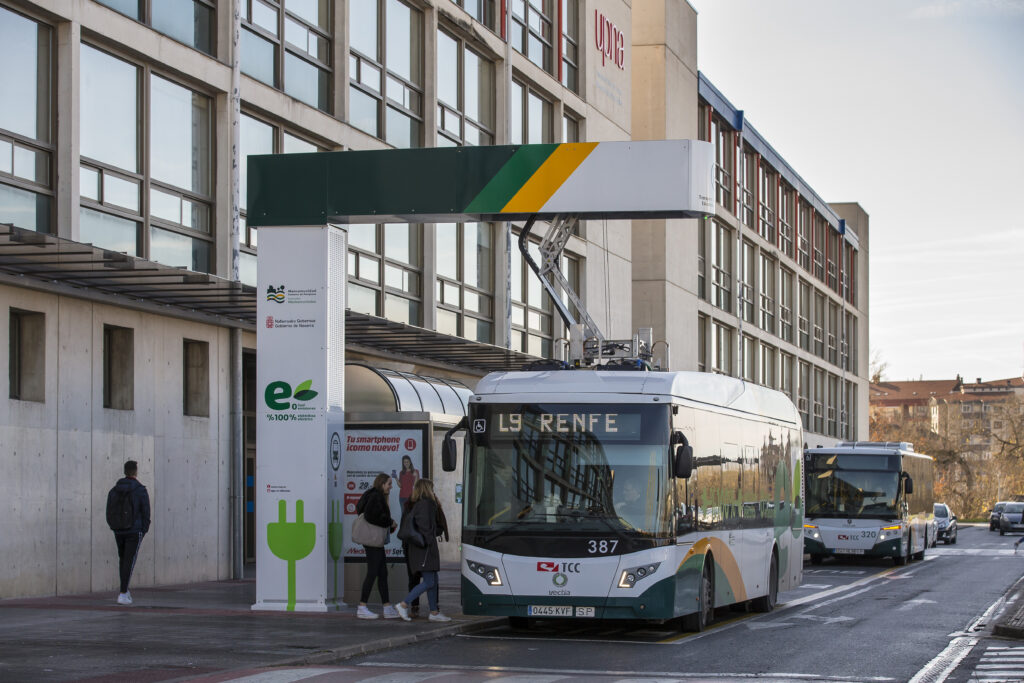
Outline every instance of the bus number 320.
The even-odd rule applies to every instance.
[[[614,552],[619,541],[614,539],[612,540],[589,540],[587,543],[587,551],[591,554],[608,554]]]

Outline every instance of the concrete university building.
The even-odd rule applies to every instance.
[[[246,223],[246,155],[476,145],[703,138],[716,146],[716,217],[706,220],[582,221],[565,246],[561,269],[606,337],[621,340],[650,327],[658,366],[669,369],[721,373],[786,392],[800,410],[808,446],[868,437],[868,215],[858,204],[827,204],[697,67],[698,15],[685,0],[522,0],[191,0],[0,0],[0,341],[5,391],[0,400],[0,598],[112,590],[118,585],[115,545],[104,519],[105,496],[128,458],[136,460],[152,501],[153,524],[138,558],[132,587],[242,577],[255,556],[256,414],[264,393],[255,376],[258,230]],[[450,519],[457,519],[462,485],[440,469],[440,436],[464,415],[467,398],[484,373],[566,355],[566,326],[517,248],[518,222],[348,225],[345,424],[366,438],[396,425],[420,430],[424,442],[415,468],[435,479]],[[443,552],[457,558],[458,534]]]

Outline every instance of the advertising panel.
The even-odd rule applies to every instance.
[[[397,523],[401,518],[401,506],[409,495],[416,480],[424,475],[424,464],[426,427],[397,429],[385,428],[370,428],[346,429],[345,436],[344,475],[346,490],[344,501],[344,558],[361,558],[366,556],[363,546],[350,542],[351,523],[357,518],[356,506],[363,493],[371,487],[376,476],[380,473],[389,474],[393,480],[393,487],[388,499],[392,517]],[[395,534],[392,534],[385,550],[387,559],[401,559],[403,555],[401,545]]]

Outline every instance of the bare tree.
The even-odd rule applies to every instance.
[[[882,359],[881,350],[876,349],[872,352],[869,364],[869,376],[870,382],[877,384],[881,383],[885,377],[885,373],[888,367],[888,362]]]

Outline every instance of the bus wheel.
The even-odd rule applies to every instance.
[[[894,557],[894,563],[898,566],[902,566],[907,564],[909,559],[911,546],[909,535],[908,538],[908,542],[905,551],[901,546],[900,554]]]
[[[914,554],[914,560],[924,560],[925,556],[925,549],[928,548],[928,540],[926,534],[924,546],[920,552]]]
[[[711,621],[714,608],[714,592],[713,563],[709,557],[704,566],[698,590],[698,609],[696,613],[683,617],[682,626],[684,631],[702,632]]]
[[[768,591],[767,595],[757,598],[752,601],[752,606],[755,611],[760,612],[771,612],[774,608],[777,602],[778,592],[778,556],[773,552],[770,564],[768,579]]]
[[[529,627],[529,622],[528,618],[524,617],[514,616],[510,616],[508,619],[510,628],[518,630],[527,630]]]

